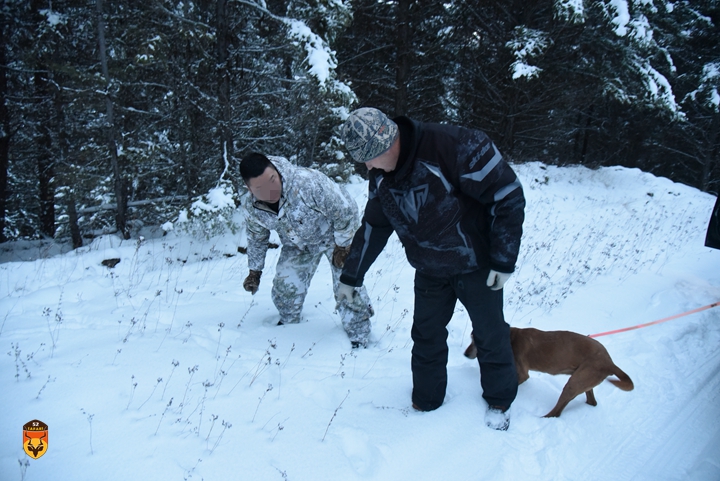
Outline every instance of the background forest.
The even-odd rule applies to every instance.
[[[344,158],[336,130],[350,110],[364,105],[425,121],[456,123],[485,130],[512,162],[636,167],[716,194],[720,188],[720,3],[716,0],[560,0],[436,1],[322,0],[2,0],[0,58],[0,241],[42,238],[72,238],[76,247],[95,234],[115,232],[128,239],[141,227],[177,220],[179,212],[189,212],[214,188],[243,193],[236,171],[238,159],[251,150],[286,156],[299,165],[318,167],[337,179],[346,178],[356,168]]]

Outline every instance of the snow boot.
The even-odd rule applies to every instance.
[[[485,422],[488,427],[500,431],[508,431],[510,421],[508,409],[500,406],[488,406],[485,416]]]

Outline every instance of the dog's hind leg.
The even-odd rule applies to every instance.
[[[585,392],[586,396],[586,403],[592,406],[597,406],[597,402],[594,396],[594,393],[592,388]]]

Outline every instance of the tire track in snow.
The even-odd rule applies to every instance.
[[[637,435],[632,437],[630,442],[620,442],[615,445],[615,449],[608,453],[608,458],[612,458],[611,465],[616,468],[610,473],[606,471],[609,459],[600,460],[587,467],[588,479],[599,480],[613,479],[620,481],[629,481],[688,480],[687,473],[701,461],[702,453],[707,451],[714,439],[718,438],[720,431],[717,421],[720,417],[720,351],[703,364],[710,368],[702,382],[695,386],[689,386],[685,393],[685,402],[681,403],[676,399],[666,404],[667,408],[663,408],[663,399],[658,399],[656,405],[648,405],[643,420],[638,420]],[[685,406],[681,411],[671,409],[679,405]],[[678,446],[678,438],[683,440],[682,446]]]

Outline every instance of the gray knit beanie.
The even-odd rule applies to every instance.
[[[361,108],[352,112],[342,127],[341,134],[346,147],[355,162],[363,163],[368,162],[384,153],[392,146],[398,135],[398,125],[379,110],[374,108]]]

